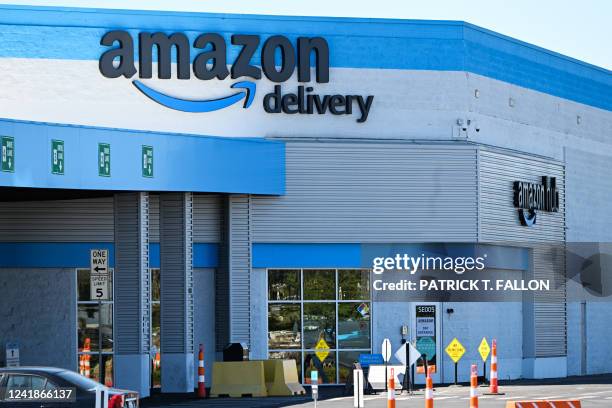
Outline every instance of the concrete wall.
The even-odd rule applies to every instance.
[[[263,269],[252,269],[250,283],[251,320],[250,329],[251,340],[250,359],[268,359],[268,319],[267,296],[267,270]]]
[[[466,349],[466,353],[459,362],[458,369],[458,375],[459,381],[469,381],[471,364],[477,364],[480,376],[482,372],[482,360],[478,352],[478,348],[483,337],[486,337],[490,347],[492,339],[496,339],[498,346],[498,373],[500,380],[521,378],[525,376],[522,369],[523,353],[522,341],[523,333],[523,310],[521,302],[493,302],[487,303],[464,302],[460,303],[441,303],[440,314],[442,322],[442,337],[441,342],[444,355],[443,381],[448,383],[454,381],[454,364],[443,350],[456,336]],[[487,377],[489,376],[490,364],[490,358],[487,362]],[[449,314],[445,311],[451,307],[455,313]]]
[[[612,163],[612,129],[602,129],[601,137],[607,141],[607,147],[597,152],[592,151],[588,145],[575,145],[565,149],[566,168],[567,242],[599,242],[608,243],[612,242]],[[612,337],[612,326],[608,323],[612,314],[612,298],[586,303],[586,316],[582,315],[580,302],[568,303],[568,374],[578,375],[582,373],[595,374],[612,372],[612,349],[608,340]],[[584,341],[582,330],[585,325]],[[588,357],[584,362],[583,353]],[[608,275],[612,271],[607,270]]]
[[[0,359],[4,362],[4,349],[7,342],[15,342],[20,345],[20,365],[42,365],[59,367],[73,370],[77,370],[76,317],[76,273],[74,269],[0,269]]]

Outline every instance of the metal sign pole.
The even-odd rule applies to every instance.
[[[105,383],[102,374],[102,317],[102,303],[100,299],[98,302],[98,312],[99,316],[98,323],[98,335],[99,339],[98,350],[98,381],[103,384]],[[92,372],[93,375],[93,369]]]
[[[454,385],[458,385],[458,364],[456,361],[454,364]]]
[[[483,384],[485,385],[487,384],[486,371],[486,361],[483,361]]]
[[[410,346],[408,342],[406,344],[406,361],[405,376],[407,379],[407,390],[409,395],[413,394],[412,393],[411,383],[410,372]]]

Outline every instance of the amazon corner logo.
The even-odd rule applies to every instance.
[[[233,83],[227,96],[214,99],[186,99],[170,95],[155,89],[136,79],[132,80],[133,85],[150,99],[168,108],[180,111],[196,113],[216,111],[230,106],[243,100],[243,109],[249,108],[254,100],[257,88],[255,80],[260,80],[263,74],[269,80],[277,84],[272,92],[266,94],[262,100],[264,110],[268,113],[355,115],[357,122],[362,123],[367,120],[374,97],[348,94],[322,95],[315,93],[313,86],[298,85],[296,93],[284,93],[281,85],[291,77],[296,69],[298,82],[307,83],[311,81],[311,56],[315,63],[316,83],[329,83],[329,47],[327,41],[320,37],[299,37],[296,48],[286,36],[276,35],[268,37],[261,48],[261,67],[252,64],[251,60],[259,48],[260,36],[236,34],[231,36],[231,44],[239,50],[230,70],[227,64],[227,48],[225,38],[218,34],[210,33],[199,35],[193,43],[193,49],[199,50],[192,63],[192,47],[187,36],[181,33],[168,35],[160,32],[152,33],[141,32],[138,36],[138,71],[135,66],[134,47],[135,40],[129,32],[120,30],[107,32],[101,39],[100,45],[111,48],[103,52],[99,61],[99,69],[102,75],[108,78],[131,78],[138,73],[138,79],[149,79],[153,77],[153,49],[157,50],[157,78],[162,79],[171,79],[172,52],[176,53],[176,75],[179,80],[189,80],[192,73],[199,80],[224,79],[231,75],[232,79],[241,80]]]
[[[542,176],[542,182],[539,184],[521,181],[515,181],[513,184],[514,200],[514,207],[518,208],[520,224],[528,227],[536,224],[537,218],[536,210],[551,212],[559,212],[559,192],[557,188],[555,177]]]

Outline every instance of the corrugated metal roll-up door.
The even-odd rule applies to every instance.
[[[194,194],[193,199],[193,238],[194,242],[207,243],[218,243],[220,239],[222,214],[223,208],[223,201],[221,195],[207,194]]]
[[[220,352],[230,342],[230,322],[230,295],[229,272],[229,253],[228,242],[229,238],[228,223],[229,196],[222,196],[222,210],[221,223],[222,227],[220,232],[219,259],[218,266],[215,272],[215,276],[214,280],[215,286],[215,337],[216,351]]]
[[[565,279],[565,261],[563,251],[565,244],[565,172],[563,164],[555,160],[498,149],[482,147],[479,151],[479,240],[483,242],[497,242],[531,248],[531,259],[532,269],[525,278],[534,279],[550,279],[551,289],[547,294],[536,294],[529,300],[534,302],[532,307],[526,307],[525,311],[532,311],[532,321],[527,320],[525,324],[533,327],[533,344],[528,345],[525,350],[532,350],[535,357],[567,356],[567,324]],[[536,225],[527,227],[520,224],[518,212],[513,203],[513,181],[522,181],[540,183],[542,176],[556,177],[560,200],[559,212],[553,213],[538,211]]]
[[[220,240],[221,226],[221,221],[223,209],[223,196],[214,194],[193,194],[193,242],[206,243],[218,243]],[[150,199],[150,238],[151,242],[159,242],[159,194],[151,194]]]
[[[162,353],[193,353],[193,295],[192,240],[192,193],[163,193],[160,198],[160,227],[161,239],[160,243],[161,261],[161,345]]]
[[[113,196],[103,198],[16,202],[0,202],[0,242],[114,242]]]

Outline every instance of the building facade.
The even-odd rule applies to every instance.
[[[500,254],[495,268],[511,276],[543,278],[567,274],[566,259],[547,246],[578,242],[612,242],[612,74],[605,70],[463,22],[286,17],[0,6],[0,133],[3,151],[0,181],[0,343],[18,344],[22,365],[50,365],[82,371],[86,360],[93,378],[147,395],[151,387],[160,386],[163,392],[189,392],[196,382],[197,344],[204,344],[207,373],[228,342],[245,343],[251,359],[294,358],[304,380],[313,368],[321,370],[325,383],[342,383],[358,355],[378,352],[384,337],[399,347],[404,324],[408,340],[419,340],[418,315],[423,312],[434,318],[435,382],[452,382],[454,365],[442,350],[456,336],[467,347],[466,357],[460,361],[459,379],[465,381],[482,337],[498,339],[501,378],[539,378],[612,372],[611,326],[603,323],[612,311],[610,302],[574,302],[561,284],[544,297],[503,303],[380,301],[372,294],[372,268],[363,258],[372,245],[405,244],[420,253],[426,245],[487,243]],[[538,208],[536,223],[514,200],[516,181],[557,191],[556,208]],[[110,281],[102,301],[92,291],[91,250],[107,249]],[[330,352],[322,362],[313,354],[322,339]]]

